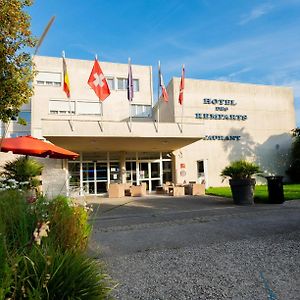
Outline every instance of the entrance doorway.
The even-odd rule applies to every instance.
[[[197,162],[197,182],[202,184],[205,183],[206,183],[205,168],[206,170],[206,161],[202,160],[198,161]]]
[[[141,161],[143,162],[139,162],[139,175],[140,183],[145,182],[147,185],[147,189],[150,191],[155,191],[156,187],[157,186],[161,185],[161,173],[160,162],[158,161]]]
[[[82,180],[83,190],[85,193],[92,194],[98,194],[105,193],[106,191],[107,180],[108,176],[107,168],[107,164],[106,162],[100,163],[102,162],[83,162],[82,165]]]
[[[79,161],[68,161],[68,194],[75,196],[90,194],[93,195],[100,195],[106,193],[110,183],[121,183],[124,179],[123,172],[126,172],[126,182],[132,185],[137,185],[142,183],[146,183],[148,191],[155,191],[157,187],[168,181],[172,182],[172,160],[170,154],[160,152],[126,153],[124,162],[124,155],[119,159],[120,153],[101,152],[93,154],[81,154]]]

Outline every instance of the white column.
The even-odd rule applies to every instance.
[[[120,173],[120,177],[121,183],[126,183],[126,161],[125,152],[121,152],[120,159],[119,158]]]
[[[162,187],[163,183],[163,167],[162,156],[162,152],[160,152],[160,164],[159,162],[160,168],[160,184]]]
[[[139,185],[140,183],[140,174],[139,167],[138,156],[138,152],[136,152],[136,184]]]

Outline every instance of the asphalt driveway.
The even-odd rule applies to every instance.
[[[249,207],[234,206],[230,199],[206,196],[196,196],[192,197],[157,197],[112,199],[88,199],[94,206],[93,222],[94,226],[90,249],[93,256],[105,260],[109,274],[119,283],[114,292],[115,299],[299,299],[300,289],[300,202],[291,202],[280,205],[256,205]]]

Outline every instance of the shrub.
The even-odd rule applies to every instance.
[[[288,170],[286,171],[287,175],[289,175],[292,181],[292,182],[296,183],[300,183],[300,159],[295,159],[291,164]]]
[[[5,177],[7,181],[13,180],[19,183],[27,183],[25,187],[28,189],[37,187],[40,183],[40,180],[35,177],[41,175],[43,167],[40,163],[33,159],[26,157],[20,157],[15,160],[7,163],[3,166],[4,170],[1,175]]]
[[[13,277],[12,270],[8,261],[9,258],[8,255],[5,239],[4,233],[3,224],[4,223],[0,222],[0,279],[1,277],[0,284],[0,299],[6,299],[5,296],[10,290],[10,288],[13,283]]]
[[[36,219],[32,211],[31,206],[26,203],[25,194],[17,190],[8,190],[0,193],[0,224],[1,234],[5,234],[5,243],[8,248],[21,251],[28,243],[32,237],[32,233],[36,225]]]
[[[110,283],[101,266],[94,260],[87,257],[84,252],[86,248],[91,228],[87,221],[89,212],[83,207],[75,206],[67,197],[58,197],[50,201],[46,197],[41,197],[34,203],[27,203],[25,193],[17,190],[11,190],[0,193],[0,299],[107,299],[110,289]],[[47,229],[49,224],[50,231],[47,237]]]
[[[253,174],[260,172],[259,166],[253,163],[245,161],[246,160],[238,160],[240,161],[235,161],[230,163],[230,165],[224,168],[221,173],[221,176],[225,178],[225,177],[229,177],[233,179],[250,179]]]
[[[296,128],[292,130],[294,138],[293,137],[293,142],[291,150],[291,163],[287,171],[286,172],[287,174],[294,183],[300,183],[300,128]]]
[[[83,207],[74,205],[68,197],[59,196],[49,202],[46,198],[39,198],[34,205],[37,217],[40,222],[44,222],[49,221],[51,229],[47,241],[55,245],[63,250],[76,250],[83,251],[87,248],[88,238],[91,231],[91,227],[88,222],[88,211]]]

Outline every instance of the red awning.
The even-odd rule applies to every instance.
[[[1,143],[1,152],[7,152],[11,151],[15,154],[20,154],[33,156],[44,157],[56,158],[61,159],[75,159],[80,155],[76,153],[57,146],[48,142],[43,141],[35,138],[31,136],[21,136],[23,137],[9,138],[4,138]]]

